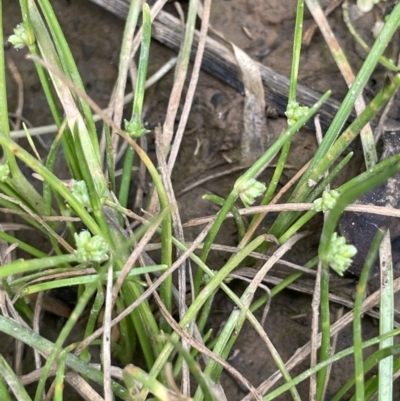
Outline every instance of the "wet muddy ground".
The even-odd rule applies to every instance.
[[[176,193],[181,193],[187,187],[200,179],[236,167],[237,153],[242,129],[243,95],[207,74],[201,73],[191,114],[173,177]],[[88,1],[78,0],[53,0],[53,4],[82,76],[88,94],[102,107],[106,107],[117,75],[120,40],[123,30],[123,21]],[[295,0],[275,0],[266,2],[261,0],[213,0],[211,24],[255,59],[289,76],[290,68],[295,6]],[[271,341],[285,361],[310,339],[311,297],[295,291],[286,291],[272,300],[265,327]],[[317,31],[310,45],[303,50],[299,78],[302,83],[321,92],[332,89],[334,97],[339,100],[346,94],[346,86],[321,36]],[[270,354],[251,326],[246,324],[236,343],[228,362],[241,371],[255,387],[277,370]],[[34,127],[52,122],[32,61],[24,60],[25,52],[7,48],[6,57],[14,61],[24,84],[23,115]],[[200,198],[207,192],[226,197],[240,171],[209,181],[177,196],[181,217],[184,222],[190,219],[215,213],[218,207]],[[317,147],[314,131],[303,129],[294,139],[288,163],[280,184],[284,185],[313,155]],[[150,129],[163,123],[173,78],[172,71],[149,91],[146,99],[147,111],[145,119]],[[342,19],[340,7],[328,20],[355,71],[359,68],[365,55],[348,32]],[[288,258],[298,264],[303,264],[316,254],[320,222],[314,220],[309,227],[315,232],[291,251]],[[353,374],[352,358],[333,366],[327,399]],[[214,314],[209,326],[218,331],[234,306],[220,294],[215,303]],[[176,54],[153,40],[149,66],[150,74]],[[6,16],[5,37],[9,36],[20,19],[18,2],[6,0],[3,7]],[[221,379],[228,401],[239,400],[246,394],[228,374]],[[237,245],[237,233],[234,223],[228,222],[217,238],[218,244]],[[366,40],[372,42],[370,31],[376,17],[372,12],[354,22]],[[7,83],[10,111],[16,110],[18,89],[15,81],[8,70]],[[358,152],[351,168],[341,175],[341,180],[346,180],[360,169],[362,156],[359,144],[355,143],[352,148]],[[382,84],[385,72],[379,69],[371,79],[366,96],[371,96]],[[352,341],[351,327],[339,332],[337,350],[349,347]],[[277,137],[285,126],[285,119],[278,117],[268,119],[269,130]],[[365,339],[375,336],[379,330],[376,322],[366,316],[364,329]],[[212,256],[217,268],[228,255],[215,251]],[[304,400],[308,398],[308,382],[298,386]],[[351,299],[353,286],[342,285],[337,292],[348,292]],[[261,179],[268,183],[273,171],[268,168]],[[308,365],[308,360],[294,369],[293,377]],[[232,286],[239,294],[244,290],[240,282],[234,282]],[[274,216],[270,215],[261,229],[267,230]],[[153,138],[149,135],[149,153],[154,151]],[[311,16],[306,12],[305,26],[312,24]],[[51,136],[44,137],[44,145],[51,143]],[[332,305],[333,317],[340,306]],[[44,155],[47,149],[38,143],[39,148]],[[196,233],[187,231],[187,241]],[[61,163],[58,172],[62,176],[64,172]],[[280,400],[290,399],[286,393]],[[170,12],[174,11],[172,5],[168,5]],[[52,329],[56,333],[56,323]]]

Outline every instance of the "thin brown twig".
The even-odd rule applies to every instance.
[[[308,269],[304,267],[294,263],[281,259],[275,263],[286,266],[294,270],[301,271],[311,275],[315,275],[315,271],[311,269]],[[222,251],[232,253],[238,253],[242,251],[242,249],[238,247],[224,245],[218,244],[212,244],[211,247],[212,250]],[[256,252],[252,252],[247,255],[250,257],[261,260],[269,260],[270,256],[262,253]],[[161,249],[161,244],[150,244],[146,245],[145,250],[148,251],[152,251],[156,250]],[[202,242],[197,249],[202,249],[204,245]],[[186,242],[187,247],[192,244],[192,242]]]
[[[63,216],[49,216],[37,215],[39,216],[41,220],[46,221],[55,222],[59,221],[64,222],[79,222],[82,220],[81,219],[77,217]],[[20,216],[29,218],[32,216],[28,213],[25,213],[21,211],[11,209],[7,208],[0,208],[0,212],[11,214],[19,215]],[[32,229],[32,228],[14,223],[15,225],[13,229]]]
[[[124,96],[130,63],[134,62],[130,56],[132,51],[134,33],[139,15],[140,10],[139,9],[140,5],[136,2],[131,2],[129,6],[128,17],[131,22],[129,24],[125,24],[125,27],[121,41],[122,45],[120,50],[118,68],[118,76],[113,90],[111,103],[109,106],[110,114],[113,114],[113,121],[117,126],[121,126],[124,102]],[[112,142],[113,156],[115,161],[118,148],[118,144],[120,137],[116,135],[112,135]],[[136,79],[131,83],[135,86]],[[135,15],[136,20],[132,19]]]
[[[188,60],[183,59],[182,51],[180,51],[177,66],[176,64],[173,86],[169,98],[166,117],[165,118],[163,126],[163,150],[167,155],[169,147],[172,141],[174,125],[180,102],[182,94],[184,84],[187,74]],[[175,3],[175,6],[179,6],[179,3]]]
[[[86,380],[85,380],[78,374],[74,372],[66,372],[65,376],[65,380],[73,387],[75,391],[79,394],[87,401],[105,401],[89,384]]]
[[[309,45],[311,41],[318,26],[314,21],[304,33],[302,43],[307,46]],[[343,0],[331,0],[331,1],[324,11],[324,16],[328,16],[341,4]]]
[[[29,373],[19,377],[20,382],[25,386],[35,382],[39,380],[42,373],[43,367],[34,370]],[[111,376],[119,380],[123,380],[122,371],[121,367],[111,366],[110,370]],[[54,365],[49,369],[48,378],[57,374],[58,367]],[[102,365],[97,363],[90,363],[89,366],[98,370],[102,370]],[[44,358],[49,355],[43,353]],[[66,372],[67,375],[73,372]]]
[[[251,166],[248,164],[241,164],[228,169],[217,173],[211,174],[201,179],[196,179],[193,183],[184,186],[184,188],[177,193],[178,197],[191,190],[211,180],[225,176],[233,173],[239,171],[246,169]],[[295,165],[287,164],[285,166],[286,169],[297,169]],[[266,168],[275,168],[278,166],[275,164],[271,164]]]
[[[11,223],[1,223],[2,229],[2,231],[6,232],[8,231],[27,230],[35,230],[35,228],[31,226],[25,225],[27,224]]]
[[[211,0],[205,0],[203,8],[202,19],[198,45],[191,77],[183,108],[183,109],[179,124],[175,134],[175,138],[171,150],[168,160],[168,168],[171,173],[173,170],[186,126],[194,97],[200,72],[205,46],[209,24],[211,5]]]
[[[257,206],[246,208],[238,209],[238,213],[243,216],[261,213],[289,211],[307,211],[312,209],[314,203],[289,203],[287,204],[271,204],[263,206]],[[388,207],[369,205],[353,204],[348,206],[343,210],[364,213],[368,213],[382,215],[400,218],[400,210]],[[214,214],[209,216],[203,217],[190,220],[183,225],[184,228],[210,223],[208,222],[215,218]],[[234,216],[229,212],[225,218],[231,218]]]
[[[191,184],[186,186],[180,191],[178,192],[177,196],[180,196],[189,191],[211,180],[228,175],[241,170],[245,169],[249,167],[248,165],[239,165],[241,166],[236,166],[218,173],[212,174],[204,178],[197,180]]]
[[[317,354],[318,348],[319,314],[320,301],[321,283],[321,272],[322,264],[319,260],[318,265],[317,272],[313,294],[311,305],[312,315],[311,329],[310,352],[310,366],[312,367],[316,365],[318,360]],[[317,381],[316,374],[310,376],[309,396],[310,400],[316,400],[317,385]]]
[[[155,132],[156,153],[162,181],[170,204],[177,205],[177,203],[171,179],[171,170],[167,167],[166,157],[163,145],[161,127],[156,127]],[[186,312],[187,308],[186,301],[186,286],[187,288],[186,272],[191,270],[189,260],[185,260],[178,270],[178,288],[179,296],[178,309],[180,318],[182,318]],[[176,239],[182,243],[185,243],[184,232],[178,208],[174,208],[172,211],[172,219],[173,233]],[[182,376],[181,391],[186,396],[190,396],[190,373],[188,365],[185,360],[183,361],[182,368]],[[189,344],[184,340],[182,344],[185,350],[189,351]],[[177,248],[176,252],[177,259],[184,252]],[[193,289],[194,289],[192,277],[191,278],[190,283],[193,295]]]
[[[7,65],[10,70],[13,77],[17,85],[18,90],[17,93],[17,106],[15,112],[15,120],[14,129],[16,130],[20,129],[24,102],[24,90],[23,80],[19,71],[12,58],[10,56],[6,58],[7,62]]]
[[[310,367],[312,367],[316,365],[318,361],[317,350],[318,352],[318,347],[317,343],[318,339],[320,309],[321,291],[321,284],[322,264],[320,260],[318,262],[317,273],[315,283],[314,291],[311,304],[312,310],[311,335]],[[317,388],[317,374],[310,375],[309,396],[310,400],[316,400]],[[316,130],[316,139],[319,147],[323,140],[322,129],[320,123],[319,115],[316,115],[314,119]],[[327,212],[324,216],[324,222],[325,224],[328,214]],[[329,191],[329,183],[324,190]],[[324,177],[326,178],[329,172],[325,172]]]
[[[32,325],[32,330],[38,334],[40,334],[40,323],[42,311],[44,295],[44,291],[40,291],[42,292],[39,292],[35,303],[33,320]],[[42,365],[41,364],[41,359],[40,354],[35,348],[34,350],[34,355],[35,365],[36,369],[40,369]]]
[[[113,299],[112,295],[113,289],[113,266],[111,263],[108,268],[107,275],[107,281],[105,295],[105,308],[103,324],[104,331],[102,341],[102,352],[103,374],[103,385],[104,397],[105,401],[113,401],[114,397],[112,389],[112,382],[111,378],[110,369],[112,364],[111,357],[111,325],[113,305]]]

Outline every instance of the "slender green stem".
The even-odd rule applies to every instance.
[[[343,19],[349,31],[358,43],[364,50],[368,55],[371,50],[370,48],[360,35],[358,34],[353,25],[350,18],[349,13],[348,1],[344,1],[342,8],[343,14]],[[400,71],[398,67],[390,60],[383,56],[380,56],[378,59],[380,64],[391,71],[396,72]]]
[[[143,16],[141,48],[139,62],[138,73],[135,88],[135,93],[133,105],[133,111],[132,113],[134,118],[141,119],[142,111],[144,100],[145,89],[147,73],[148,62],[150,53],[151,31],[151,16],[150,9],[147,3],[144,3],[142,16]]]
[[[230,315],[221,332],[218,337],[218,340],[213,348],[213,352],[223,358],[228,357],[230,350],[242,328],[247,316],[251,302],[254,296],[257,286],[252,283],[248,286],[240,299],[240,301],[243,306],[240,310],[234,310]],[[264,341],[268,341],[268,348],[273,358],[285,381],[290,381],[291,379],[290,375],[286,369],[284,362],[273,345],[272,342],[264,338]],[[215,381],[219,379],[222,368],[216,361],[210,359],[207,363],[205,368],[204,373]],[[253,315],[251,314],[249,319],[259,333],[264,331],[263,330],[259,322],[253,322]],[[290,390],[294,400],[300,401],[300,397],[295,387]],[[195,401],[201,401],[203,397],[200,387],[199,387],[195,395]],[[274,256],[278,256],[281,250],[277,250]]]
[[[130,319],[124,319],[119,323],[120,338],[121,336],[120,344],[124,354],[120,354],[120,358],[122,365],[126,365],[132,361],[137,344],[134,322]],[[142,348],[148,367],[152,360],[154,363],[154,357],[153,353],[148,347]],[[116,298],[116,305],[117,313],[121,313],[125,308],[125,306],[120,298]],[[139,331],[139,335],[141,334]]]
[[[2,376],[0,376],[0,399],[6,401],[12,401],[12,399],[7,385],[4,380]]]
[[[108,125],[104,125],[104,132],[106,143],[106,150],[105,148],[106,156],[106,160],[108,177],[109,185],[111,191],[115,192],[116,188],[115,179],[115,162],[114,158],[112,142],[110,128]]]
[[[93,333],[102,307],[104,303],[104,292],[102,284],[98,281],[98,286],[95,298],[91,308],[88,320],[85,329],[84,338],[86,338]],[[90,363],[91,355],[89,351],[89,346],[81,352],[80,357],[85,362]]]
[[[0,231],[0,239],[4,240],[10,244],[18,244],[18,248],[37,258],[42,258],[47,257],[47,254],[22,241],[2,231]]]
[[[239,237],[239,241],[244,237],[246,230],[243,220],[237,208],[233,206],[232,207],[230,211],[232,214],[237,226]],[[226,200],[223,198],[216,195],[206,194],[204,196],[203,194],[203,199],[208,200],[220,206],[224,206],[223,205]]]
[[[146,2],[143,6],[143,19],[142,32],[143,32],[137,77],[135,87],[135,93],[132,114],[130,122],[125,122],[127,132],[131,135],[134,140],[146,133],[146,131],[143,127],[142,118],[142,112],[144,99],[148,62],[150,50],[151,30],[151,20],[150,11]],[[132,168],[134,160],[134,150],[130,147],[126,150],[119,196],[119,202],[123,207],[127,207],[127,202],[128,198],[132,172]],[[136,4],[140,5],[139,1],[131,3],[131,10],[137,10],[134,6]]]
[[[112,243],[111,230],[108,223],[105,221],[105,217],[102,210],[102,201],[99,197],[105,197],[107,189],[106,190],[104,179],[95,181],[92,177],[91,171],[91,167],[87,161],[83,149],[84,143],[80,142],[82,137],[79,133],[78,127],[76,127],[74,131],[75,143],[75,149],[78,159],[81,160],[80,167],[89,195],[92,211],[103,237],[107,243]]]
[[[330,170],[329,174],[320,182],[308,196],[306,199],[306,202],[311,202],[317,198],[333,180],[337,175],[349,161],[352,157],[354,152],[350,152],[347,156],[342,159],[334,168]]]
[[[63,401],[64,387],[65,372],[67,355],[76,347],[76,344],[71,344],[61,351],[57,362],[58,362],[55,382],[54,395],[53,401]]]
[[[380,244],[385,233],[379,229],[377,232],[369,250],[366,259],[356,290],[356,297],[354,305],[353,333],[354,353],[355,372],[356,384],[356,396],[355,401],[364,401],[364,396],[365,392],[364,385],[364,364],[362,348],[362,305],[364,298],[370,272],[376,258]]]
[[[327,42],[330,41],[329,49],[349,88],[353,87],[354,76],[346,56],[332,32],[327,21],[323,16],[323,11],[318,1],[306,0],[309,9],[315,20],[320,16],[321,22],[321,30]],[[373,166],[378,160],[373,133],[370,125],[369,124],[361,129],[360,136],[364,154],[365,165],[367,169]],[[356,100],[354,105],[358,115],[364,107],[364,100],[360,95]]]
[[[292,225],[278,240],[281,245],[285,242],[310,220],[311,218],[315,216],[316,212],[311,209],[304,214],[294,223]],[[315,193],[320,193],[334,178],[342,169],[347,163],[350,159],[354,153],[350,152],[330,173],[315,189]],[[336,190],[340,193],[342,193],[341,187]],[[315,196],[310,196],[311,200],[315,198]]]
[[[290,150],[290,146],[291,142],[287,141],[283,146],[280,153],[279,159],[272,178],[269,184],[266,192],[264,197],[260,203],[260,205],[267,205],[271,201],[279,182],[285,167],[285,164]],[[259,225],[261,223],[260,214],[255,214],[253,217],[249,226],[249,229],[254,229],[255,224]],[[244,245],[248,242],[244,242],[240,245]]]
[[[202,372],[199,366],[192,355],[184,349],[182,345],[178,341],[173,341],[173,346],[178,350],[179,354],[183,356],[189,367],[190,371],[194,377],[196,381],[200,386],[204,394],[206,401],[216,401],[215,396],[211,390],[211,385],[215,383],[210,383],[210,379],[206,374]]]
[[[132,180],[132,169],[134,161],[134,157],[135,153],[132,147],[128,147],[126,150],[124,160],[123,168],[122,172],[120,189],[118,198],[119,202],[122,207],[127,208],[128,206],[129,191]]]
[[[56,266],[62,264],[67,264],[72,263],[77,261],[77,258],[75,254],[66,254],[64,255],[58,255],[56,256],[37,259],[26,260],[20,259],[8,264],[3,266],[0,270],[0,278],[4,278],[13,275],[17,274],[30,272]]]
[[[296,17],[294,34],[293,49],[293,54],[292,61],[290,82],[288,99],[288,103],[296,101],[297,84],[299,68],[302,40],[303,23],[304,11],[304,0],[298,0],[297,2]]]
[[[99,278],[98,274],[90,274],[81,276],[62,279],[58,279],[55,281],[33,284],[25,288],[21,292],[21,296],[27,296],[27,295],[43,291],[65,287],[69,287],[77,285],[85,285],[90,283],[97,282]],[[143,274],[158,271],[166,266],[147,266],[144,268],[137,268],[133,269],[130,273],[125,279],[127,281],[132,281],[136,277]],[[117,279],[120,275],[120,271],[118,271],[113,274],[114,279]]]
[[[309,220],[317,214],[317,212],[311,209],[304,214],[293,224],[292,225],[278,240],[280,244],[281,244],[285,243],[288,239],[301,229]]]
[[[330,314],[329,291],[329,266],[326,264],[322,264],[321,269],[320,299],[321,327],[321,343],[319,360],[322,361],[328,360],[331,354],[330,329]],[[324,367],[318,372],[317,379],[317,401],[323,401],[325,396],[327,373],[328,368]]]
[[[213,293],[208,299],[202,308],[200,316],[197,321],[197,326],[200,333],[203,334],[208,319],[212,310],[213,303],[216,293]]]
[[[2,381],[3,385],[5,380],[13,393],[19,401],[32,401],[31,397],[28,394],[24,386],[21,382],[18,377],[9,365],[1,353],[0,356],[0,370],[2,378],[1,383]],[[5,397],[1,400],[11,400],[11,397],[9,395],[5,395]],[[0,388],[4,386],[0,386]]]
[[[380,309],[379,330],[381,335],[393,330],[395,318],[394,313],[394,288],[393,265],[391,251],[391,247],[390,232],[388,231],[385,235],[384,239],[381,244],[380,252],[381,272],[380,271],[381,279]],[[380,401],[389,401],[393,399],[393,374],[394,370],[393,361],[393,355],[380,361],[379,366],[379,393]],[[380,349],[392,346],[394,341],[393,338],[389,338],[380,342]]]

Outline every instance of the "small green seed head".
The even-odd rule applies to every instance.
[[[242,201],[246,206],[254,203],[256,198],[262,195],[266,190],[266,186],[264,183],[260,182],[253,178],[252,178],[247,181],[243,182],[239,179],[235,185],[235,189],[237,190]]]
[[[343,276],[343,274],[348,268],[352,262],[352,257],[356,255],[357,251],[356,246],[346,244],[346,241],[344,237],[338,237],[337,233],[333,233],[329,246],[327,259],[330,266],[341,276]]]
[[[309,108],[305,106],[300,106],[297,102],[293,101],[295,102],[290,102],[287,107],[285,114],[287,117],[288,125],[289,127],[295,124],[298,120],[306,115],[309,109]]]
[[[340,196],[339,192],[335,190],[331,190],[329,191],[324,191],[321,198],[316,199],[313,203],[314,204],[313,209],[314,211],[319,212],[324,212],[324,213],[331,209],[335,206],[337,201]]]
[[[26,32],[25,27],[23,23],[19,24],[18,24],[16,28],[14,28],[14,34],[9,37],[8,40],[14,47],[17,50],[24,48],[28,43],[27,33]]]
[[[80,204],[84,207],[90,212],[91,212],[91,204],[89,195],[87,187],[85,181],[81,180],[80,181],[76,181],[73,185],[72,190],[72,194]]]
[[[140,119],[136,118],[134,118],[130,121],[126,120],[124,120],[125,125],[125,129],[129,136],[134,139],[137,139],[150,132],[150,131],[144,128]]]
[[[0,180],[1,182],[5,182],[9,177],[10,173],[10,169],[8,165],[9,164],[4,164],[0,165]]]
[[[100,235],[91,236],[90,232],[86,230],[82,230],[79,234],[75,233],[74,235],[77,249],[76,252],[77,257],[80,262],[102,262],[108,259],[109,247]]]

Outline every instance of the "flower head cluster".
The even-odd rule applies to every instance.
[[[72,194],[82,206],[86,208],[90,213],[92,210],[90,197],[86,183],[82,180],[78,181],[74,181],[71,190]],[[95,185],[96,191],[102,202],[103,200],[105,189],[101,187],[101,183],[96,182]]]
[[[14,28],[14,34],[9,37],[8,40],[14,47],[14,48],[18,50],[24,48],[27,44],[28,41],[25,27],[23,23],[19,24],[18,24],[16,28]]]
[[[266,191],[266,187],[264,183],[258,181],[251,177],[250,179],[244,182],[240,178],[235,185],[235,189],[237,190],[242,201],[246,206],[254,203],[256,198],[262,195]]]
[[[91,232],[84,230],[79,233],[80,234],[74,233],[77,251],[76,252],[77,257],[80,262],[102,262],[108,259],[109,246],[105,242],[100,235],[91,236]]]
[[[348,268],[352,262],[352,258],[357,252],[356,246],[346,244],[346,241],[344,237],[338,237],[337,233],[333,233],[329,246],[328,253],[328,262],[332,269],[334,269],[341,277]]]
[[[316,199],[313,203],[314,204],[313,209],[314,211],[319,212],[324,212],[324,213],[331,209],[335,206],[337,201],[340,196],[339,192],[335,190],[331,190],[329,191],[324,191],[321,198]]]
[[[129,136],[134,139],[137,139],[150,132],[150,131],[144,128],[140,119],[133,117],[131,121],[125,120],[124,121],[125,125],[125,129]]]
[[[1,182],[5,182],[9,177],[10,173],[10,169],[8,164],[3,164],[1,165],[0,166],[0,180]]]
[[[87,187],[85,181],[81,180],[74,182],[74,183],[71,190],[72,194],[81,205],[86,208],[89,212],[93,209],[91,209],[91,204],[89,195]]]
[[[309,108],[305,106],[300,106],[297,102],[293,101],[295,102],[290,102],[287,107],[285,114],[287,118],[288,124],[289,127],[293,125],[300,119],[306,115],[309,109]]]

